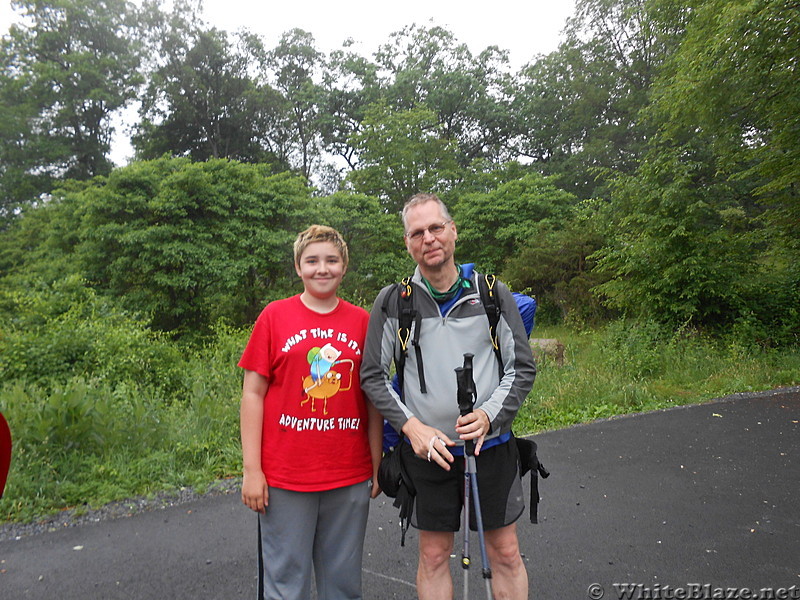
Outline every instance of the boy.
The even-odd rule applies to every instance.
[[[242,502],[259,513],[262,552],[259,558],[263,573],[264,599],[303,600],[311,597],[311,571],[313,562],[318,599],[361,599],[361,563],[369,500],[380,492],[375,478],[382,451],[382,418],[360,391],[359,371],[369,313],[339,298],[336,293],[348,266],[348,247],[339,233],[330,227],[314,225],[299,234],[294,245],[295,268],[305,287],[302,294],[270,303],[259,317],[239,364],[245,371],[241,409],[241,434],[243,458]]]

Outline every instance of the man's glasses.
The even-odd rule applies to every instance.
[[[422,240],[426,231],[437,237],[445,231],[446,226],[453,221],[451,220],[444,222],[433,224],[425,228],[416,230],[412,232],[408,232],[403,235],[413,241],[417,242]]]

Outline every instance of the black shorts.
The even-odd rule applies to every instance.
[[[411,525],[424,531],[458,531],[461,527],[461,513],[463,506],[465,479],[465,461],[463,456],[455,456],[450,471],[445,471],[434,462],[429,462],[416,456],[410,444],[401,444],[404,463],[416,489]],[[513,436],[509,441],[482,451],[476,458],[476,466],[481,512],[484,530],[498,529],[514,522],[520,517],[525,507],[519,469],[519,454]],[[476,531],[474,499],[470,511],[470,529]]]

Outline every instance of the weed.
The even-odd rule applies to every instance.
[[[0,520],[33,521],[67,507],[89,508],[136,496],[157,494],[190,486],[202,490],[216,480],[241,474],[241,456],[238,433],[238,406],[243,376],[235,364],[249,332],[219,326],[202,347],[174,347],[163,354],[171,359],[161,370],[177,380],[166,385],[149,377],[135,378],[122,368],[116,378],[92,369],[43,381],[40,370],[29,380],[19,376],[0,385],[0,409],[9,421],[14,439],[14,451],[8,485],[0,505]],[[566,327],[537,327],[537,337],[557,338],[565,344],[567,364],[560,367],[551,362],[540,365],[535,385],[519,412],[514,429],[519,434],[555,429],[626,413],[646,411],[705,400],[736,392],[764,390],[800,382],[800,352],[796,347],[779,350],[737,343],[734,339],[711,339],[685,332],[677,335],[652,324],[613,323],[603,329],[575,331]],[[153,338],[152,343],[163,349],[163,340]]]

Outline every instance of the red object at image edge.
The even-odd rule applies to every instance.
[[[6,483],[10,465],[12,444],[10,430],[7,421],[0,412],[0,498],[2,498]]]

